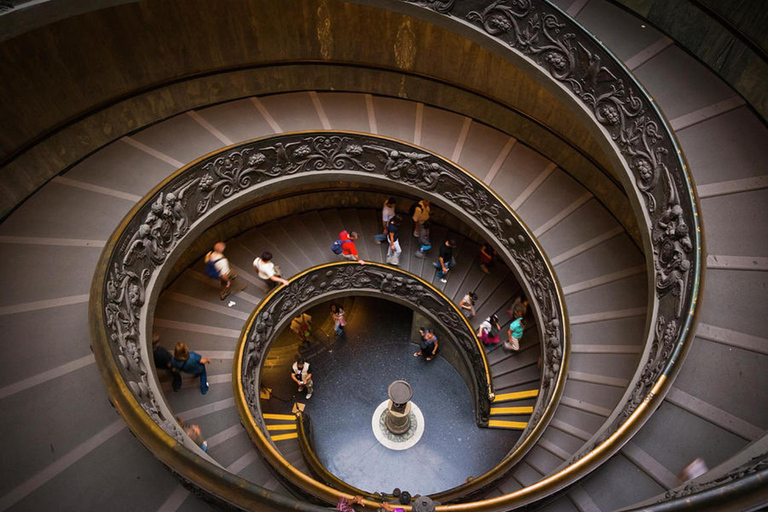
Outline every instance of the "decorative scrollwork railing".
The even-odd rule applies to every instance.
[[[424,18],[465,34],[481,43],[489,42],[496,51],[531,65],[541,73],[541,84],[569,95],[576,109],[586,111],[624,167],[621,178],[633,204],[641,227],[646,255],[652,256],[654,280],[651,327],[640,365],[620,405],[600,430],[571,461],[536,490],[524,489],[506,497],[507,503],[523,504],[532,501],[534,494],[544,495],[575,481],[618,450],[647,419],[666,393],[692,340],[703,273],[703,236],[693,181],[671,128],[648,94],[634,77],[610,51],[574,20],[546,0],[401,0],[400,7],[410,15]]]
[[[482,345],[473,332],[472,328],[456,306],[438,290],[418,277],[398,268],[370,262],[364,265],[348,262],[342,262],[313,267],[290,279],[289,284],[276,290],[261,301],[247,322],[236,351],[235,373],[232,379],[237,401],[242,397],[248,412],[242,417],[243,423],[253,421],[265,437],[269,438],[262,416],[259,393],[262,364],[272,342],[291,320],[313,305],[339,296],[360,295],[382,296],[424,314],[443,330],[450,343],[457,347],[468,374],[473,377],[469,384],[473,392],[478,425],[487,425],[493,393],[489,368]]]
[[[440,327],[447,338],[445,342],[457,347],[468,374],[474,377],[470,384],[476,403],[478,423],[486,423],[492,395],[489,372],[484,350],[468,322],[455,304],[438,290],[416,276],[398,268],[370,262],[363,266],[351,261],[324,265],[307,270],[290,279],[290,283],[271,292],[253,312],[244,328],[236,350],[232,381],[236,404],[241,416],[241,421],[259,449],[282,475],[302,491],[323,498],[322,488],[290,465],[275,448],[263,419],[259,396],[262,365],[272,342],[294,317],[317,303],[331,300],[339,296],[362,295],[382,296],[418,311]],[[513,457],[516,461],[522,454],[512,452],[489,476],[483,475],[477,479],[499,478],[510,466],[507,460]]]
[[[207,460],[176,424],[151,372],[149,344],[153,307],[167,271],[193,239],[228,213],[247,204],[257,196],[283,188],[331,180],[365,182],[389,190],[414,191],[463,220],[469,227],[491,243],[516,275],[537,314],[542,341],[542,388],[527,429],[523,433],[524,445],[516,447],[516,452],[526,451],[545,428],[561,395],[567,366],[568,332],[563,298],[550,264],[527,228],[498,196],[462,169],[440,157],[398,141],[372,135],[344,132],[310,132],[279,135],[234,145],[197,160],[169,177],[132,209],[105,246],[92,286],[90,316],[94,352],[113,401],[135,434],[147,445],[158,435],[158,427],[201,459]],[[180,458],[164,449],[154,455],[202,487],[239,504],[241,497],[233,490],[224,493],[210,478],[199,478],[199,467],[189,467],[187,457]]]

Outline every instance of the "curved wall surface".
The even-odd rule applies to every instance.
[[[500,155],[508,141],[491,135],[484,123],[499,128],[552,159],[584,185],[633,233],[631,213],[602,147],[561,98],[491,51],[437,26],[409,17],[355,3],[233,2],[230,10],[203,2],[156,2],[122,5],[80,15],[29,31],[0,44],[2,106],[3,212],[19,207],[2,225],[4,291],[0,312],[7,343],[0,399],[8,409],[1,434],[10,441],[0,492],[0,510],[32,510],[57,504],[65,508],[100,509],[106,503],[144,510],[203,507],[138,446],[107,406],[88,351],[82,311],[98,249],[131,204],[174,169],[240,133],[256,125],[267,134],[277,131],[250,98],[172,117],[187,110],[255,94],[339,89],[379,94],[355,103],[358,113],[350,116],[370,131],[396,129],[454,161],[470,156],[494,169],[494,157],[480,155],[486,142]],[[614,510],[665,495],[684,497],[698,487],[678,488],[676,476],[691,459],[702,455],[715,470],[699,484],[726,479],[734,467],[762,468],[768,416],[754,404],[765,403],[766,325],[759,305],[764,304],[768,250],[764,239],[766,172],[758,163],[765,161],[768,132],[731,91],[673,45],[600,0],[580,1],[555,1],[599,36],[634,70],[671,120],[695,173],[710,250],[708,281],[696,341],[681,375],[653,418],[620,453],[553,503],[550,510]],[[520,208],[546,231],[547,250],[553,252],[575,324],[576,352],[562,415],[512,478],[487,496],[511,492],[551,473],[584,443],[607,416],[629,380],[626,361],[636,356],[638,347],[624,341],[643,326],[638,296],[617,290],[646,287],[641,262],[609,235],[623,230],[586,214],[565,183],[554,176]],[[280,129],[324,129],[335,111],[330,95],[300,92],[287,101],[261,96]],[[540,155],[517,156],[514,169],[502,166],[485,175],[490,186],[516,202],[535,184]],[[217,438],[225,466],[254,468],[230,457],[224,428]],[[254,108],[242,125],[224,123],[228,111],[246,106]],[[458,151],[463,116],[436,112],[424,103],[467,115],[464,152]],[[101,473],[120,483],[96,493],[89,485]],[[395,109],[397,95],[423,103],[413,111]],[[559,212],[542,206],[554,198],[566,216],[550,227]],[[92,156],[38,191],[38,187],[96,150]],[[177,409],[193,419],[202,416],[181,399]],[[286,491],[268,476],[259,484],[280,494]],[[72,396],[88,397],[88,405],[61,406]],[[37,420],[47,414],[60,428],[52,429]],[[421,107],[425,133],[413,130]],[[592,307],[600,300],[616,305],[598,312]],[[173,321],[164,318],[163,333],[171,337]],[[330,113],[324,121],[312,94]],[[100,461],[124,461],[119,471]],[[364,45],[354,43],[362,30],[368,35]],[[612,261],[634,262],[630,267],[612,267]],[[211,407],[226,408],[223,397]],[[298,32],[300,39],[280,37]]]
[[[635,233],[632,216],[606,156],[596,141],[567,104],[524,72],[498,55],[444,28],[398,13],[350,3],[322,2],[313,6],[304,2],[231,2],[223,14],[210,2],[176,4],[172,2],[121,5],[72,17],[23,34],[0,45],[3,60],[2,95],[11,99],[0,114],[10,128],[0,134],[3,159],[4,213],[63,168],[68,167],[97,148],[139,128],[193,108],[242,97],[295,90],[348,90],[403,97],[465,112],[520,139],[574,173]],[[367,37],[358,38],[359,30],[365,30]]]

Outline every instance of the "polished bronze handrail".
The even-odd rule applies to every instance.
[[[259,396],[261,366],[273,339],[299,313],[312,305],[352,294],[383,294],[389,299],[419,310],[445,328],[448,336],[470,359],[469,370],[476,378],[475,394],[487,382],[488,396],[493,397],[489,370],[483,346],[459,308],[437,289],[419,277],[398,268],[371,262],[361,265],[355,262],[341,262],[321,265],[304,271],[290,279],[288,284],[274,289],[255,308],[243,328],[234,356],[232,383],[236,406],[241,417],[241,422],[259,450],[284,478],[297,485],[301,491],[321,499],[328,499],[328,486],[321,484],[290,465],[274,446],[263,421]],[[524,430],[519,441],[505,458],[492,469],[474,479],[473,483],[482,488],[491,485],[513,467],[537,441],[546,423],[541,416],[552,413],[557,404],[553,399],[564,383],[560,380],[554,384],[555,394],[543,388],[538,395],[546,394],[549,398],[532,427]],[[460,496],[466,489],[463,485],[440,494],[440,496]],[[348,492],[349,485],[344,484],[340,492]],[[374,494],[356,492],[370,498]]]
[[[374,135],[335,131],[290,133],[249,141],[206,155],[173,174],[134,207],[106,244],[95,276],[90,313],[95,354],[113,400],[120,411],[143,411],[147,414],[124,415],[132,431],[140,438],[157,435],[157,426],[194,453],[197,449],[175,422],[151,372],[148,335],[154,304],[169,269],[192,239],[228,213],[249,203],[255,194],[272,192],[283,186],[314,183],[330,179],[359,181],[393,190],[407,191],[418,190],[418,194],[461,218],[482,237],[492,243],[522,285],[536,313],[542,338],[542,389],[525,436],[539,435],[549,417],[550,403],[559,399],[567,363],[568,329],[562,293],[549,263],[530,231],[497,195],[466,171],[437,155],[393,139]],[[196,477],[198,469],[178,464],[171,467],[204,490],[238,505],[243,499],[231,487],[212,485],[208,475]],[[317,497],[334,500],[339,493],[319,486]],[[486,401],[493,399],[490,393],[475,395]],[[202,451],[196,456],[207,459]]]
[[[250,418],[256,421],[258,428],[264,430],[258,398],[261,367],[274,337],[298,314],[317,303],[352,294],[381,296],[420,311],[445,330],[448,340],[458,347],[469,374],[474,377],[468,384],[473,391],[478,426],[486,426],[491,403],[494,395],[489,366],[482,343],[475,335],[471,326],[458,307],[438,289],[416,275],[396,267],[369,261],[364,265],[346,261],[320,265],[306,270],[290,278],[287,285],[272,290],[257,306],[247,320],[236,348],[232,382],[236,400],[244,400],[250,410]],[[242,417],[243,423],[248,423],[248,418]]]
[[[305,412],[299,412],[297,415],[297,428],[298,440],[301,452],[312,473],[322,482],[339,491],[351,495],[357,495],[362,496],[372,501],[376,501],[379,497],[357,488],[348,484],[331,473],[318,458],[314,448],[314,444],[310,416]]]

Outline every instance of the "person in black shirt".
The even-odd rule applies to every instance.
[[[396,266],[399,266],[399,258],[402,251],[399,240],[399,226],[401,222],[401,216],[396,215],[387,222],[387,239],[389,246],[387,254],[386,263]]]
[[[441,247],[439,253],[439,258],[438,262],[434,263],[434,266],[439,269],[437,275],[438,279],[443,283],[448,282],[445,278],[448,272],[455,264],[455,260],[453,254],[453,250],[456,246],[455,240],[447,239]]]
[[[153,334],[153,356],[155,368],[169,370],[172,376],[172,390],[177,391],[181,388],[182,382],[180,373],[172,366],[171,362],[173,357],[169,351],[160,345],[160,338],[158,334]]]

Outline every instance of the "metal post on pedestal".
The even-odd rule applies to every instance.
[[[405,433],[409,430],[411,424],[410,419],[411,406],[410,401],[412,397],[412,387],[404,380],[398,380],[389,385],[388,391],[389,401],[385,423],[387,428],[392,434],[401,435]]]

